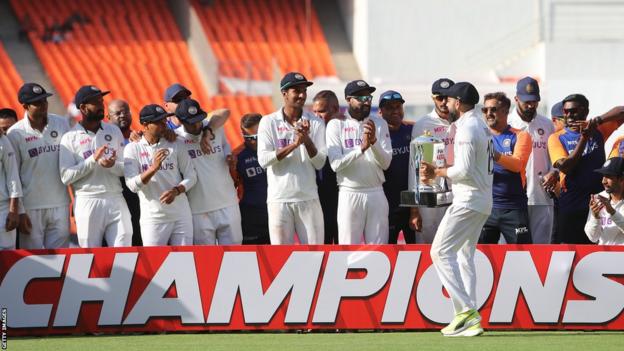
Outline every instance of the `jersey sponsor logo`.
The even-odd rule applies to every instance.
[[[289,130],[289,128],[285,126],[279,126],[277,127],[278,133],[282,133],[290,131]]]
[[[171,163],[162,163],[159,169],[157,170],[174,170],[175,168],[175,167],[174,163],[170,162]],[[148,170],[150,166],[151,165],[145,164],[141,164],[142,173]]]
[[[148,152],[146,151],[141,151],[139,155],[141,157],[148,157],[150,156]]]
[[[185,139],[184,142],[186,144],[196,144],[197,142],[193,140],[187,139]]]
[[[243,160],[243,163],[248,163],[257,162],[257,157],[253,156],[249,157]]]
[[[28,142],[26,143],[38,140],[38,137],[36,136],[29,136],[25,138],[25,142]]]
[[[220,145],[216,145],[211,147],[208,151],[209,152],[204,152],[200,149],[192,149],[188,150],[188,153],[191,158],[194,159],[198,157],[205,156],[213,154],[222,152],[222,146]]]
[[[264,173],[264,169],[262,167],[258,166],[256,167],[250,167],[245,169],[246,176],[250,178],[260,175]]]
[[[83,158],[86,159],[90,157],[93,153],[93,151],[92,150],[88,150],[83,153]]]
[[[44,145],[46,146],[41,146],[34,148],[28,149],[28,153],[31,158],[33,158],[45,153],[58,152],[60,148],[59,145]]]
[[[445,146],[452,145],[454,144],[454,138],[445,138],[443,139]]]
[[[439,126],[441,127],[435,127],[434,129],[434,133],[446,132],[448,127],[444,126]]]
[[[354,127],[346,127],[342,129],[344,130],[342,131],[347,132],[356,132],[356,128]]]
[[[613,222],[611,218],[607,218],[607,217],[600,216],[600,221],[602,226],[609,226],[613,224]]]
[[[357,146],[361,145],[362,141],[361,139],[357,138],[355,139],[345,139],[345,148],[354,148],[352,147]]]
[[[536,149],[546,149],[547,147],[547,143],[543,141],[534,141],[533,144],[533,148]]]
[[[81,146],[86,144],[91,143],[92,139],[90,138],[86,138],[82,140],[79,143]]]
[[[408,145],[397,148],[393,148],[393,156],[407,154],[409,153],[409,145]]]
[[[281,138],[277,140],[278,147],[282,148],[287,146],[291,144],[293,141],[291,139],[285,138]]]

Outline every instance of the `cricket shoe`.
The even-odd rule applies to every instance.
[[[455,336],[471,327],[480,323],[481,317],[477,311],[472,309],[465,312],[457,314],[449,325],[442,329],[441,332],[444,336]]]
[[[452,337],[473,337],[477,336],[482,335],[484,331],[479,321],[478,323],[473,325],[469,327],[463,331],[456,334],[450,335],[445,335],[443,336]]]

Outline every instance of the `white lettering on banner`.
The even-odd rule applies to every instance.
[[[381,289],[387,281],[390,273],[390,263],[388,258],[383,252],[375,251],[358,251],[354,252],[330,252],[318,297],[313,319],[313,323],[335,323],[341,299],[344,297],[365,297],[373,295]],[[365,277],[361,279],[348,279],[347,274],[350,269],[365,269],[367,273]]]
[[[547,274],[543,285],[529,251],[510,251],[506,253],[490,318],[490,323],[512,323],[520,291],[522,291],[525,300],[535,323],[554,323],[558,322],[575,253],[570,251],[562,252],[553,252],[551,258]]]
[[[617,317],[622,311],[624,307],[624,285],[610,279],[605,275],[624,275],[624,255],[620,252],[595,252],[586,256],[576,265],[573,276],[574,287],[580,292],[595,298],[591,300],[568,301],[562,323],[604,323]]]
[[[27,304],[24,300],[24,295],[26,287],[31,280],[39,278],[59,278],[61,275],[65,258],[64,254],[57,255],[33,255],[25,257],[16,262],[6,274],[0,286],[0,307],[7,308],[12,313],[8,323],[10,328],[37,327],[47,327],[49,323],[51,311],[54,305],[50,304]]]
[[[416,292],[416,301],[421,312],[428,319],[435,322],[445,324],[449,323],[454,318],[454,312],[451,299],[443,294],[443,286],[433,265],[430,265],[419,280]],[[476,290],[476,304],[477,308],[483,306],[489,297],[493,286],[494,278],[492,266],[487,256],[477,249],[475,252],[475,265],[477,281]]]
[[[124,325],[145,324],[150,317],[161,316],[169,316],[180,317],[183,324],[203,324],[203,312],[202,305],[193,252],[170,252],[124,321]],[[164,297],[173,284],[175,284],[177,297]]]
[[[264,294],[263,291],[256,252],[225,252],[222,261],[207,321],[208,324],[218,324],[229,323],[236,298],[239,291],[244,317],[246,323],[268,323],[272,318],[286,297],[290,292],[290,298],[284,323],[306,323],[309,315],[322,263],[324,252],[300,252],[294,251],[290,256]]]
[[[400,323],[404,321],[416,276],[417,269],[420,261],[421,252],[417,251],[400,251],[397,257],[394,271],[392,277],[390,286],[382,318],[382,323]]]
[[[119,253],[115,255],[109,278],[89,278],[94,256],[93,254],[71,254],[54,322],[55,327],[75,326],[77,321],[81,306],[83,301],[103,301],[101,312],[98,325],[120,325],[135,269],[138,253]]]

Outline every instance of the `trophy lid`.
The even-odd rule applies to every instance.
[[[425,133],[422,135],[417,137],[412,140],[412,143],[421,144],[432,144],[443,143],[443,140],[432,135],[430,131],[425,129]]]

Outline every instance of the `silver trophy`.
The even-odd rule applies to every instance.
[[[446,177],[437,177],[434,179],[421,179],[419,169],[423,161],[442,168],[445,164],[445,145],[442,140],[433,136],[427,131],[423,135],[418,137],[411,141],[410,146],[410,170],[409,189],[401,192],[401,201],[400,206],[405,207],[438,207],[449,206],[452,202],[452,196]]]

